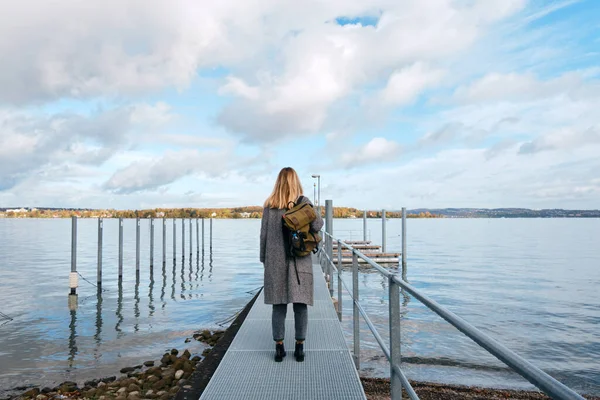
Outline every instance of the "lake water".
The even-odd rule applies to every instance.
[[[12,322],[0,316],[0,398],[9,394],[8,389],[27,384],[50,386],[65,380],[79,380],[118,374],[119,368],[157,359],[172,347],[200,352],[204,346],[197,342],[183,343],[197,329],[227,327],[229,319],[247,303],[262,284],[262,267],[258,260],[259,220],[214,220],[213,225],[213,245],[210,251],[207,220],[205,254],[196,254],[195,224],[193,229],[193,255],[189,255],[189,226],[186,221],[185,260],[181,259],[181,221],[177,221],[176,262],[172,255],[172,220],[167,221],[166,266],[162,266],[162,222],[155,221],[155,268],[149,269],[149,220],[142,220],[140,275],[136,280],[135,261],[135,220],[124,220],[124,272],[121,286],[117,278],[118,250],[118,221],[104,220],[103,292],[80,278],[77,310],[68,309],[71,229],[71,220],[0,219],[0,312],[13,318]],[[600,219],[408,219],[408,282],[564,383],[583,393],[600,395]],[[527,388],[531,386],[413,298],[403,297],[402,343],[403,367],[410,379],[498,387]],[[362,303],[383,337],[387,338],[387,281],[376,273],[364,271],[359,278]],[[94,284],[96,280],[97,220],[79,220],[78,271]],[[362,376],[387,376],[389,366],[363,322],[362,331]],[[334,229],[341,238],[362,238],[362,220],[335,220]],[[387,250],[400,251],[400,220],[387,221]],[[343,326],[350,347],[352,342],[352,317],[349,298],[344,298]],[[369,238],[381,244],[381,220],[368,219]],[[343,270],[344,279],[351,284],[351,271]]]

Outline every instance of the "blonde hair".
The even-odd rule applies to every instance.
[[[290,202],[295,202],[303,193],[303,189],[299,178],[295,170],[290,167],[285,167],[280,171],[271,194],[266,200],[264,204],[264,207],[279,209],[287,209]]]

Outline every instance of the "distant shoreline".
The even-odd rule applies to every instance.
[[[75,216],[82,218],[139,218],[143,219],[154,218],[202,218],[231,219],[261,219],[263,208],[259,206],[244,206],[242,207],[216,208],[159,208],[139,210],[91,209],[59,208],[31,208],[27,207],[15,208],[0,208],[0,218],[68,218]],[[537,209],[515,208],[497,208],[493,209],[475,208],[444,208],[436,209],[418,208],[406,210],[407,218],[600,218],[600,210]],[[384,210],[360,210],[356,208],[344,207],[333,207],[333,218],[356,219],[362,219],[365,213],[368,219],[381,219]],[[385,216],[389,219],[401,218],[401,210],[385,210]]]

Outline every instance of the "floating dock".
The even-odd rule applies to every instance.
[[[399,264],[399,258],[402,254],[399,252],[382,252],[382,246],[370,243],[372,241],[345,241],[345,242],[361,252],[367,257],[380,264]],[[342,250],[342,263],[347,265],[352,263],[352,253],[344,248]],[[333,242],[333,262],[337,264],[338,255],[337,242]],[[359,264],[365,264],[366,261],[359,257],[358,260]]]

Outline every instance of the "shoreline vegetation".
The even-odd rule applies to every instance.
[[[0,208],[0,218],[68,218],[75,216],[83,218],[184,218],[248,219],[261,219],[263,208],[259,206],[246,206],[244,207],[222,208],[160,208],[140,210],[90,209],[48,208],[24,208],[14,209]],[[363,218],[363,211],[355,208],[341,207],[334,207],[333,218]],[[427,210],[416,213],[407,212],[407,218],[443,218],[442,214],[433,214]],[[367,214],[368,218],[381,218],[382,211],[369,211]],[[387,211],[386,218],[401,218],[401,212],[391,212]],[[324,208],[321,212],[324,216]]]
[[[36,208],[32,207],[10,208],[0,208],[0,218],[68,218],[75,216],[82,218],[203,218],[230,219],[261,219],[263,207],[259,206],[244,206],[242,207],[218,208],[160,208],[137,210],[94,209],[58,208]],[[520,208],[501,208],[497,209],[467,208],[457,208],[429,209],[421,208],[406,210],[407,218],[600,218],[600,210],[581,210],[547,209],[536,210]],[[356,208],[348,207],[333,207],[333,218],[362,219],[364,211]],[[378,219],[382,217],[382,210],[369,210],[366,217]],[[386,211],[386,218],[401,218],[401,211]],[[324,207],[321,214],[324,215]]]

